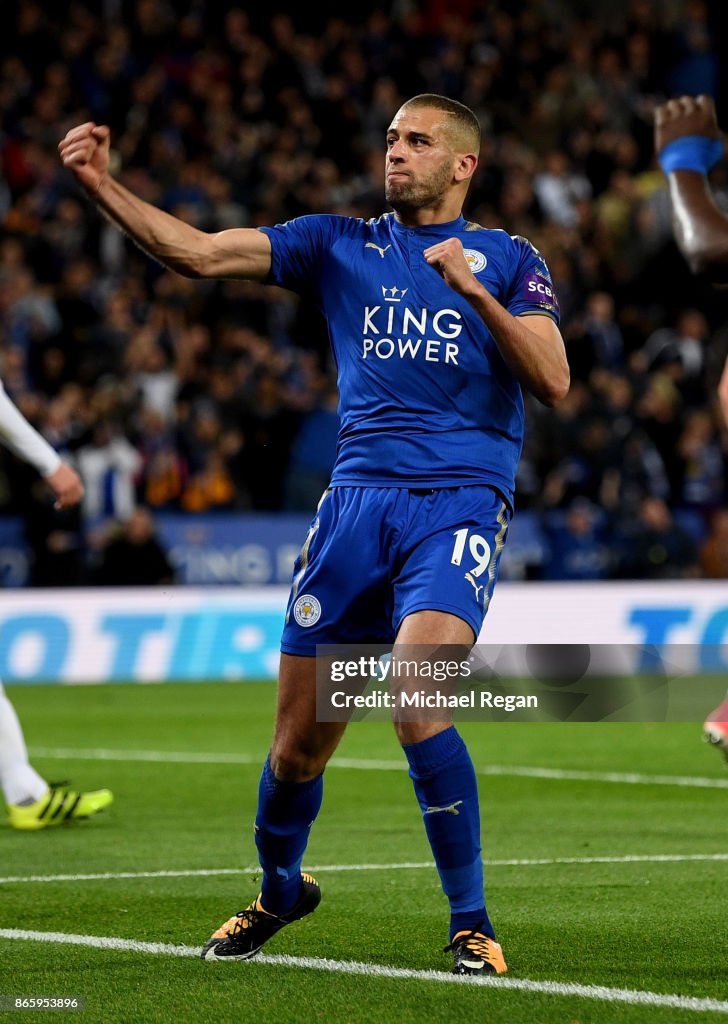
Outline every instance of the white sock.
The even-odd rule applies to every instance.
[[[0,784],[7,804],[18,804],[28,801],[36,801],[47,791],[48,785],[29,763],[27,750],[20,724],[14,709],[0,684]]]

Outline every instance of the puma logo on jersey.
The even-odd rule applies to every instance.
[[[479,598],[479,592],[483,589],[483,585],[478,586],[476,583],[474,578],[470,572],[465,573],[465,578],[474,586],[476,602]]]
[[[372,242],[366,242],[364,248],[370,248],[375,249],[380,255],[383,260],[386,252],[391,248],[391,244],[383,248],[379,246]]]

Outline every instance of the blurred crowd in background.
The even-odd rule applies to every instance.
[[[14,0],[5,5],[0,68],[0,378],[22,411],[81,473],[87,490],[79,524],[128,521],[134,510],[312,510],[331,470],[336,440],[336,383],[324,323],[309,303],[281,290],[252,283],[187,281],[154,264],[98,215],[57,159],[56,145],[71,125],[90,119],[111,126],[115,172],[135,193],[206,231],[277,223],[305,213],[337,213],[367,218],[383,213],[383,135],[401,101],[422,91],[440,92],[472,106],[485,130],[480,167],[466,207],[468,219],[528,237],[546,255],[558,293],[573,382],[568,398],[554,411],[527,400],[527,440],[518,478],[517,509],[531,509],[547,542],[538,564],[521,566],[525,577],[585,579],[728,575],[727,435],[713,396],[728,347],[728,300],[689,274],[672,241],[667,188],[653,157],[652,113],[656,103],[673,94],[706,92],[723,101],[712,6],[702,0],[571,3],[566,0],[437,0],[301,5],[275,3],[257,11],[190,0],[112,0],[55,5]],[[0,513],[22,513],[31,532],[49,530],[48,511],[27,471],[5,453],[0,458]],[[717,195],[728,202],[728,163],[713,172]]]

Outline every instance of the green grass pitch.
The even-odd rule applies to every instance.
[[[599,773],[638,773],[728,780],[728,771],[718,755],[700,742],[700,724],[513,724],[463,725],[477,769],[503,765],[503,775],[480,775],[484,854],[487,861],[546,861],[486,866],[489,907],[510,968],[508,978],[713,999],[703,1011],[579,995],[421,978],[371,976],[275,962],[205,963],[193,957],[0,937],[0,995],[84,996],[87,1008],[75,1015],[25,1011],[8,1020],[79,1019],[83,1024],[246,1021],[275,1024],[479,1021],[494,1024],[665,1024],[726,1019],[728,993],[725,903],[727,860],[658,860],[662,855],[702,857],[725,853],[728,790],[720,786],[607,782]],[[268,684],[65,687],[8,687],[39,769],[51,780],[71,778],[82,788],[111,787],[117,799],[113,807],[95,820],[33,834],[0,828],[0,928],[200,946],[221,922],[248,902],[258,891],[252,825],[259,771],[271,734],[274,687]],[[317,866],[324,897],[316,915],[285,929],[265,952],[446,973],[447,908],[433,867],[392,867],[431,861],[419,814],[405,769],[332,766],[327,772],[324,807],[313,831],[305,866]],[[352,724],[337,755],[348,760],[404,761],[387,724]],[[7,879],[63,875],[205,871],[249,869],[249,873],[36,881]],[[594,777],[579,780],[507,774],[509,766],[585,771]],[[175,760],[142,760],[128,751],[174,751]],[[630,855],[645,858],[631,862],[596,862]],[[100,753],[63,757],[61,749]],[[120,751],[119,759],[104,758],[102,750]],[[374,871],[356,865],[391,865]]]

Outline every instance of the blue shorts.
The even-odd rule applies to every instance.
[[[477,639],[495,584],[510,517],[509,507],[499,494],[487,484],[430,490],[393,488],[338,486],[325,491],[296,564],[281,645],[283,653],[310,656],[319,644],[391,644],[405,616],[420,610],[437,610],[456,615],[470,625]]]

